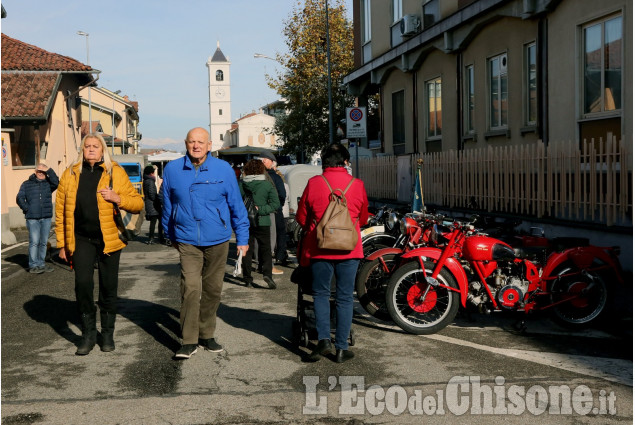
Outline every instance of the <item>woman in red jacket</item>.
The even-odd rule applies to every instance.
[[[336,362],[341,363],[353,357],[353,353],[348,348],[348,338],[352,324],[354,283],[359,260],[363,258],[362,239],[359,233],[360,227],[366,224],[368,217],[368,200],[363,182],[358,179],[354,180],[345,195],[349,212],[358,233],[358,243],[352,251],[327,250],[318,248],[316,228],[329,203],[330,190],[322,176],[328,181],[333,190],[340,189],[344,190],[352,178],[345,167],[350,163],[350,153],[341,143],[333,143],[323,150],[322,157],[323,174],[309,179],[298,206],[295,219],[302,227],[305,233],[302,244],[300,265],[310,265],[313,277],[312,284],[318,343],[307,360],[316,361],[332,351],[330,335],[330,308],[331,282],[334,272],[336,279],[336,291],[335,298],[337,323],[335,336]]]

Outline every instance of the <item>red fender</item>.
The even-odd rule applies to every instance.
[[[445,262],[444,266],[449,270],[452,275],[458,282],[462,306],[466,307],[466,302],[468,286],[467,277],[463,268],[455,258],[449,257]],[[426,257],[438,261],[441,256],[442,252],[440,249],[431,247],[421,247],[408,252],[402,255],[404,259],[416,257]]]
[[[367,261],[371,261],[388,254],[402,254],[403,250],[399,248],[392,248],[388,247],[390,248],[383,248],[373,252],[364,259]]]
[[[578,269],[586,269],[590,267],[595,259],[597,258],[615,271],[619,282],[623,284],[623,278],[619,272],[620,268],[619,264],[603,248],[594,246],[586,246],[582,247],[576,247],[568,249],[562,252],[552,254],[548,259],[547,264],[543,270],[542,275],[543,279],[550,277],[554,270],[567,261],[571,261]]]

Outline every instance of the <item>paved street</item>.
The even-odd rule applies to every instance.
[[[632,320],[617,320],[614,326],[577,332],[565,331],[544,317],[528,321],[525,334],[514,331],[514,317],[474,315],[458,317],[454,324],[434,336],[407,335],[392,324],[372,320],[358,304],[354,313],[355,359],[341,365],[326,359],[314,364],[301,362],[306,349],[294,346],[291,329],[295,315],[297,287],[289,281],[290,269],[277,279],[278,290],[247,288],[230,274],[234,263],[229,259],[216,337],[227,350],[219,355],[200,350],[188,361],[176,361],[171,358],[178,346],[179,272],[177,251],[165,246],[147,246],[143,235],[125,249],[121,259],[118,315],[115,334],[116,352],[102,353],[97,346],[87,357],[73,355],[81,333],[74,303],[73,272],[57,263],[53,273],[33,275],[26,272],[27,246],[23,242],[2,249],[2,424],[267,424],[300,423],[324,424],[405,423],[519,424],[537,420],[548,424],[631,423],[633,418]],[[557,385],[564,393],[561,398],[550,396]],[[360,391],[344,391],[354,383]],[[25,232],[18,233],[18,240],[25,241]]]

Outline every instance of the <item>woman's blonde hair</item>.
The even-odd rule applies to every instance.
[[[78,164],[80,164],[79,173],[81,173],[82,169],[81,165],[84,161],[83,152],[84,147],[87,139],[95,139],[99,141],[102,146],[102,150],[103,160],[104,166],[108,174],[111,174],[112,168],[112,161],[110,155],[108,151],[108,147],[103,137],[99,134],[94,133],[90,133],[83,137],[80,147],[79,154],[77,160],[71,164],[71,172],[73,172],[73,168]]]

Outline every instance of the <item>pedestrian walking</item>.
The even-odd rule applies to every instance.
[[[275,289],[276,285],[272,277],[273,269],[272,253],[270,247],[270,226],[275,225],[271,220],[271,213],[279,209],[279,201],[276,189],[266,177],[265,163],[255,159],[247,162],[243,168],[243,177],[240,183],[240,190],[243,197],[247,195],[251,196],[258,211],[258,217],[257,224],[250,227],[249,248],[242,261],[243,279],[247,286],[255,286],[251,275],[252,269],[252,257],[255,242],[257,241],[259,266],[262,270],[264,280],[270,289]]]
[[[53,267],[45,263],[48,241],[53,213],[52,194],[58,187],[59,179],[54,170],[43,163],[39,163],[34,173],[22,184],[16,197],[16,202],[25,215],[26,223],[29,236],[29,252],[28,265],[30,273],[38,274],[54,271]]]
[[[275,223],[272,223],[272,242],[274,242],[274,256],[275,264],[285,266],[288,264],[288,256],[286,248],[287,245],[286,240],[286,227],[282,208],[283,208],[286,197],[286,191],[283,178],[278,173],[276,169],[276,160],[274,155],[268,151],[264,151],[259,157],[265,166],[267,170],[268,175],[274,183],[278,196],[280,207],[273,212],[273,216]],[[283,274],[282,270],[275,267],[271,270],[273,274]]]
[[[323,356],[332,352],[331,337],[331,316],[330,309],[331,281],[334,274],[336,281],[335,304],[336,309],[335,362],[343,362],[353,357],[353,353],[348,348],[348,338],[352,324],[354,283],[359,261],[363,257],[362,242],[359,228],[367,223],[368,215],[368,200],[363,182],[350,176],[345,168],[350,163],[350,153],[341,143],[333,143],[323,150],[322,157],[323,174],[310,178],[298,205],[296,219],[305,232],[302,244],[300,264],[304,266],[310,265],[312,273],[312,284],[318,343],[308,358],[309,361],[317,361]],[[358,234],[357,244],[352,251],[329,250],[318,248],[317,228],[330,202],[331,189],[344,191],[348,187],[345,196],[349,213]]]
[[[162,205],[158,190],[159,186],[158,181],[158,177],[156,171],[156,167],[149,165],[144,168],[143,183],[143,187],[145,211],[146,220],[149,220],[149,231],[147,244],[150,245],[154,243],[154,235],[155,227],[158,221],[158,242],[163,245],[165,241],[161,219]]]
[[[198,346],[213,352],[219,352],[224,349],[216,340],[215,336],[217,311],[220,304],[225,269],[232,229],[236,235],[237,253],[245,255],[248,249],[249,225],[247,214],[233,169],[227,162],[213,157],[209,152],[211,144],[209,133],[201,127],[189,130],[185,140],[187,155],[166,165],[163,175],[162,191],[164,204],[162,216],[165,235],[172,241],[172,246],[179,250],[181,271],[181,301],[180,318],[182,345],[175,355],[175,359],[189,359],[197,350]]]
[[[115,350],[114,331],[117,307],[118,274],[121,251],[127,244],[121,240],[113,217],[115,203],[121,209],[137,214],[143,207],[143,199],[132,185],[124,169],[111,159],[104,139],[98,134],[88,134],[83,138],[77,160],[68,167],[62,175],[56,198],[56,225],[55,229],[60,258],[70,263],[75,272],[75,293],[82,324],[82,339],[76,351],[76,355],[87,355],[93,348],[96,343],[96,308],[94,300],[94,264],[97,259],[99,282],[99,296],[98,301],[101,323],[101,350],[107,352]]]

